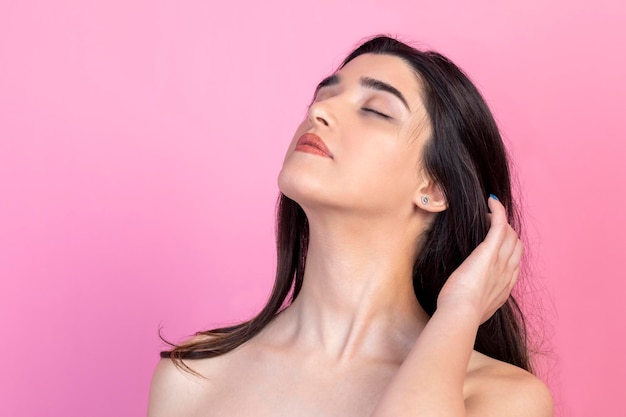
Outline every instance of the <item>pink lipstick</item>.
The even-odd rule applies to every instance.
[[[296,145],[295,150],[313,154],[333,159],[333,157],[331,153],[321,138],[315,134],[311,133],[304,133],[298,140]]]

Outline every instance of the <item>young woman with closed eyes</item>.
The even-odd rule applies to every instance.
[[[522,253],[505,149],[496,125],[482,97],[465,75],[445,57],[433,52],[422,52],[389,37],[376,37],[356,48],[333,75],[320,82],[306,117],[299,126],[286,154],[278,182],[281,193],[277,211],[277,274],[272,296],[258,316],[239,325],[199,333],[191,340],[164,353],[153,375],[148,416],[292,416],[313,417],[488,416],[551,417],[552,399],[544,384],[532,374],[523,316],[510,293],[519,276]]]

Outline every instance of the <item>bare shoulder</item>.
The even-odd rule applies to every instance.
[[[156,365],[151,382],[148,409],[148,417],[176,417],[196,415],[205,403],[206,397],[211,394],[211,389],[219,380],[219,375],[228,374],[228,369],[230,354],[226,354],[217,357],[201,359],[185,360],[181,366],[177,366],[174,361],[168,358],[161,359]],[[207,336],[195,336],[189,341],[199,341],[207,338]],[[189,369],[184,369],[185,365]]]
[[[477,416],[486,417],[507,415],[513,417],[553,417],[553,403],[552,396],[548,388],[539,378],[520,368],[475,352],[467,375],[468,383],[468,392],[466,398],[467,417]]]
[[[148,417],[161,417],[192,414],[192,412],[195,408],[195,399],[197,398],[202,386],[202,377],[183,370],[176,366],[171,359],[161,359],[158,363],[154,371],[151,382],[148,409]]]

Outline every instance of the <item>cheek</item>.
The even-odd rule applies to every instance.
[[[363,130],[357,135],[351,135],[353,142],[351,147],[359,157],[362,163],[377,171],[386,171],[393,172],[405,166],[409,158],[410,152],[405,140],[399,136],[397,131],[390,131],[380,130],[376,131],[371,129],[367,130]]]
[[[366,181],[370,181],[370,186],[375,186],[384,194],[394,194],[399,193],[402,195],[411,195],[416,186],[419,170],[419,151],[418,147],[408,143],[405,138],[395,136],[385,138],[377,142],[376,146],[369,147],[368,151],[360,161],[362,167],[365,172],[367,177]]]

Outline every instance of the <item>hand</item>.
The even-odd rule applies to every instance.
[[[498,201],[490,196],[488,204],[491,211],[490,220],[490,228],[485,239],[450,276],[439,295],[436,309],[451,309],[468,308],[475,313],[480,325],[490,318],[506,301],[519,276],[520,268],[520,262],[523,252],[523,246],[517,234],[508,223],[504,206]]]

